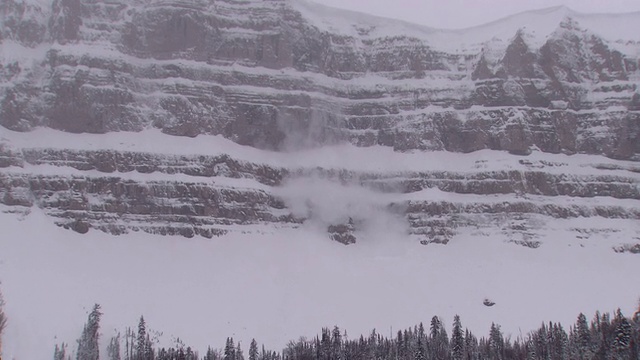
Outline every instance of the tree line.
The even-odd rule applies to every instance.
[[[619,309],[612,314],[597,312],[589,322],[583,313],[578,315],[576,322],[566,329],[559,323],[544,323],[526,336],[513,339],[503,334],[499,325],[492,323],[488,337],[479,338],[463,326],[460,317],[455,315],[450,336],[440,318],[435,316],[431,320],[427,329],[422,323],[398,332],[389,338],[374,330],[367,336],[362,335],[353,339],[336,326],[332,328],[323,328],[318,335],[310,339],[302,337],[287,344],[284,349],[278,351],[268,350],[263,345],[259,347],[255,338],[251,341],[246,356],[239,342],[227,337],[224,347],[218,349],[210,347],[201,355],[195,350],[178,340],[174,347],[156,347],[148,331],[144,316],[139,319],[137,330],[127,329],[124,336],[118,334],[110,339],[106,356],[108,360],[421,360],[612,360],[640,360],[640,308],[630,317],[625,317]],[[80,337],[77,341],[76,360],[100,360],[99,337],[100,306],[96,304],[89,315]],[[63,344],[55,346],[54,360],[73,360],[67,345]]]

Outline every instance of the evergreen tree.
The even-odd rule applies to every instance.
[[[261,348],[261,355],[259,359],[260,360],[266,360],[267,358],[267,351],[265,350],[264,343]]]
[[[554,324],[551,328],[551,350],[552,360],[565,360],[568,356],[568,350],[567,352],[568,344],[568,338],[566,333],[560,324]]]
[[[146,328],[146,324],[143,316],[141,316],[139,321],[138,328],[137,340],[135,345],[135,349],[134,360],[147,360],[145,355],[147,342],[146,344],[147,335]]]
[[[431,320],[430,329],[430,336],[431,340],[434,340],[439,337],[439,332],[441,328],[441,323],[438,317],[434,316]]]
[[[455,315],[454,318],[452,334],[451,341],[451,355],[453,360],[463,360],[465,351],[464,347],[465,341],[462,329],[460,318],[458,315]]]
[[[174,352],[174,355],[170,355],[176,360],[186,360],[186,355],[184,350],[181,346],[177,351]]]
[[[107,355],[109,360],[121,360],[120,349],[120,334],[119,332],[116,336],[112,337],[109,344],[107,348]]]
[[[235,357],[235,347],[233,339],[234,338],[228,337],[226,341],[226,343],[224,351],[224,360],[236,360]]]
[[[633,322],[632,330],[632,334],[630,344],[630,358],[636,360],[640,360],[640,301],[639,301],[637,310],[634,314],[632,318],[632,324]]]
[[[436,316],[434,316],[431,321],[430,328],[429,346],[430,350],[431,358],[438,359],[443,359],[449,356],[449,350],[448,337],[446,331],[443,326],[441,320]]]
[[[147,330],[146,323],[143,316],[141,316],[138,326],[138,331],[137,336],[135,341],[135,345],[133,345],[133,340],[131,341],[131,345],[133,353],[132,360],[154,360],[155,354],[151,340]]]
[[[342,341],[342,336],[340,330],[337,326],[334,326],[331,336],[332,336],[331,341],[331,360],[344,360]]]
[[[441,326],[441,322],[437,316],[433,316],[430,323],[430,332],[428,341],[429,347],[429,354],[431,359],[438,359],[438,346],[437,342],[439,338],[439,333]],[[420,327],[418,331],[420,334]]]
[[[559,323],[543,323],[539,329],[529,334],[525,341],[520,337],[513,341],[503,336],[498,325],[492,323],[489,337],[478,340],[468,329],[463,333],[459,316],[454,316],[452,338],[448,338],[445,328],[437,317],[432,318],[430,331],[427,335],[422,324],[397,332],[396,338],[387,338],[373,330],[368,337],[361,336],[357,339],[349,340],[346,335],[342,335],[338,327],[322,329],[322,333],[310,341],[303,338],[290,342],[281,354],[264,348],[259,354],[257,342],[253,338],[249,348],[249,360],[451,360],[508,360],[639,360],[640,328],[640,316],[625,318],[619,309],[611,321],[609,314],[597,314],[589,329],[584,313],[579,315],[575,325],[570,328],[569,335]],[[156,352],[142,316],[136,333],[128,328],[125,337],[124,360],[199,360],[198,353],[178,340],[177,348],[160,349]],[[96,304],[85,326],[79,344],[77,359],[88,359],[94,352],[87,350],[96,348],[101,308]],[[234,344],[233,338],[227,338],[223,356],[221,352],[208,348],[203,360],[245,360],[240,343]],[[120,334],[112,338],[107,349],[108,360],[120,360]],[[54,360],[71,360],[66,351],[66,345],[54,347]],[[97,359],[97,353],[90,359]]]
[[[627,358],[630,349],[629,348],[631,342],[632,330],[631,324],[629,322],[622,314],[619,308],[616,313],[614,323],[615,325],[613,345],[613,350],[617,358]]]
[[[527,343],[526,350],[527,348],[527,355],[526,360],[537,360],[538,358],[535,350],[535,346],[532,340],[529,340]]]
[[[258,350],[257,343],[255,339],[252,339],[249,350],[249,360],[258,360]]]
[[[124,360],[135,360],[136,358],[136,338],[137,338],[136,334],[134,330],[130,328],[127,328],[125,334],[125,355]]]
[[[207,351],[203,360],[221,360],[221,357],[219,352],[215,350],[210,347],[208,347]]]
[[[489,341],[490,359],[497,360],[503,360],[504,344],[504,340],[502,334],[500,330],[500,326],[492,323],[490,331]]]
[[[79,360],[99,360],[99,346],[98,342],[99,338],[99,325],[101,314],[99,304],[95,304],[93,309],[89,315],[88,320],[84,327],[81,337],[78,341],[78,349],[76,359]]]
[[[168,352],[164,347],[157,351],[157,355],[156,360],[170,360],[169,355],[168,357]],[[206,357],[205,360],[207,360]]]
[[[605,313],[601,315],[598,312],[596,315],[597,319],[599,317],[597,326],[598,332],[594,338],[594,346],[597,350],[594,357],[598,359],[605,359],[609,358],[613,337],[613,333],[609,314]]]
[[[548,338],[548,332],[546,324],[543,323],[539,329],[534,333],[533,338],[535,346],[536,352],[540,360],[541,359],[546,360],[550,358],[550,354]]]
[[[404,340],[402,331],[398,330],[396,337],[396,357],[400,359],[404,359]]]
[[[422,322],[421,321],[416,332],[417,336],[419,339],[422,338],[424,339],[426,335],[425,336],[425,331],[424,326]],[[435,318],[437,319],[435,320],[439,322],[439,319]],[[432,320],[432,326],[433,324],[433,318]]]
[[[185,360],[198,360],[198,354],[195,352],[193,350],[190,346],[188,346],[185,352]],[[239,342],[238,345],[239,347]]]
[[[154,360],[154,351],[152,342],[151,342],[149,334],[147,333],[144,345],[143,359],[146,360]]]
[[[426,353],[424,345],[424,340],[420,338],[418,338],[417,346],[416,351],[414,356],[414,360],[425,360],[426,358]]]
[[[240,342],[238,342],[237,345],[235,353],[235,360],[245,360],[244,357],[243,351],[242,351]]]
[[[319,348],[319,360],[330,360],[332,351],[331,336],[330,330],[327,328],[322,328],[320,341]],[[375,339],[372,339],[371,342],[375,342]]]
[[[468,360],[476,359],[478,357],[477,350],[478,346],[478,342],[474,335],[467,329],[465,331],[465,359]]]
[[[599,311],[596,311],[594,318],[591,322],[591,332],[595,334],[596,333],[600,333],[600,328],[601,316]]]
[[[67,345],[64,343],[62,343],[59,347],[56,343],[54,351],[54,355],[53,359],[56,360],[66,360],[66,353]]]
[[[575,345],[577,350],[577,356],[581,359],[587,359],[591,358],[591,337],[587,322],[586,316],[582,313],[580,313],[577,320],[576,325],[575,331],[576,337]]]

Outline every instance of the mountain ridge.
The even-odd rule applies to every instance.
[[[83,327],[67,320],[83,318],[81,305],[99,302],[105,306],[104,334],[143,314],[156,321],[154,329],[175,331],[197,347],[232,334],[248,343],[251,335],[282,348],[292,333],[313,335],[319,327],[336,324],[358,334],[372,329],[405,328],[426,314],[461,315],[476,332],[493,320],[515,337],[520,329],[536,329],[541,318],[573,324],[573,313],[623,306],[626,312],[636,308],[640,241],[640,43],[616,42],[599,35],[586,18],[552,24],[554,35],[539,42],[516,21],[497,36],[443,36],[440,50],[419,37],[346,24],[351,36],[319,27],[284,1],[139,1],[57,0],[50,10],[17,0],[0,1],[0,265],[10,321],[4,351],[17,358],[45,358],[60,340],[74,339]]]
[[[566,9],[547,9],[560,21],[543,43],[531,42],[531,32],[507,29],[508,41],[496,39],[464,48],[466,53],[441,51],[410,34],[375,37],[377,30],[342,21],[338,16],[328,19],[356,34],[346,35],[313,25],[315,21],[325,21],[327,14],[296,8],[305,1],[225,1],[190,3],[181,1],[113,2],[62,0],[52,3],[50,18],[30,18],[23,2],[4,2],[0,123],[2,127],[3,203],[19,206],[40,206],[48,209],[58,225],[83,231],[92,228],[114,233],[144,230],[153,233],[212,236],[256,224],[298,227],[301,223],[319,220],[324,228],[356,232],[370,225],[367,215],[402,219],[408,234],[422,243],[445,243],[455,238],[458,227],[525,222],[505,232],[529,239],[539,229],[540,219],[557,217],[638,218],[625,202],[638,200],[636,171],[618,161],[640,161],[640,95],[638,91],[640,57],[620,52],[611,43],[565,17]],[[188,148],[200,136],[218,135],[240,146],[253,147],[259,159],[278,151],[303,162],[267,163],[230,154],[231,144],[212,140],[215,157],[202,147],[190,154],[157,155],[117,143],[121,132],[135,134],[153,143],[179,142]],[[325,223],[330,207],[300,191],[297,179],[314,179],[311,191],[343,193],[342,185],[350,183],[379,201],[363,203],[376,209],[371,215],[358,203],[364,199],[345,196],[347,212]],[[315,157],[338,155],[320,151],[344,143],[346,151],[380,156],[380,149],[407,154],[387,159],[412,164],[396,171],[381,162],[375,169],[357,170],[358,162],[317,163]],[[90,134],[106,144],[101,149],[39,147],[29,144],[42,136],[58,137],[55,132],[33,131],[43,127],[77,135]],[[430,165],[433,157],[449,158],[448,153],[461,153],[456,159],[472,169],[423,168],[415,166],[411,153]],[[574,158],[560,160],[574,154],[609,158],[602,167],[582,167]],[[22,53],[12,37],[30,45],[33,33],[44,45]],[[558,196],[573,196],[578,205],[544,205],[544,198],[555,204]],[[450,201],[428,201],[420,192],[443,198],[435,189],[451,196]],[[615,199],[604,208],[589,200],[592,196]],[[502,193],[511,205],[494,204],[494,195]],[[22,32],[38,19],[41,32]],[[299,198],[281,192],[290,185]],[[502,24],[523,23],[508,17]],[[248,188],[245,179],[260,180]],[[534,201],[520,196],[544,196]],[[369,21],[374,18],[346,13]],[[118,176],[127,183],[119,188]],[[148,137],[149,131],[165,135]],[[151,225],[140,226],[147,217]],[[352,239],[345,234],[333,238]]]

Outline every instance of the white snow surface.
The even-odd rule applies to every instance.
[[[272,348],[279,349],[289,340],[313,336],[324,326],[338,325],[354,338],[375,328],[384,335],[439,315],[448,325],[456,313],[461,316],[464,325],[479,335],[486,335],[491,321],[501,324],[504,331],[516,337],[538,326],[543,321],[561,321],[567,326],[573,322],[579,312],[612,311],[618,307],[630,315],[640,294],[640,263],[636,255],[614,253],[610,248],[612,241],[605,238],[585,239],[567,238],[562,230],[570,226],[596,226],[592,220],[554,221],[546,233],[554,240],[535,250],[507,243],[498,235],[464,234],[446,246],[422,246],[382,232],[354,246],[346,247],[330,241],[308,228],[278,231],[261,236],[236,234],[213,239],[166,237],[137,234],[114,236],[95,231],[81,235],[56,227],[36,208],[27,216],[0,214],[0,274],[9,320],[3,357],[7,359],[49,359],[56,343],[66,342],[74,345],[93,303],[101,303],[104,313],[101,331],[104,350],[109,337],[129,326],[135,328],[140,315],[144,315],[150,330],[163,333],[158,338],[158,345],[173,345],[177,336],[193,348],[204,351],[208,345],[222,347],[227,336],[240,340],[245,350],[252,337]],[[481,303],[486,296],[497,303],[494,307],[486,307]],[[618,221],[622,230],[632,222]]]
[[[173,346],[177,337],[201,353],[210,345],[221,348],[227,335],[241,341],[245,352],[252,337],[276,351],[300,336],[314,336],[324,326],[340,325],[352,339],[374,328],[386,335],[437,315],[450,325],[455,314],[461,315],[463,324],[480,336],[487,335],[491,322],[499,323],[507,334],[517,337],[539,326],[542,321],[560,321],[568,328],[580,312],[612,311],[619,307],[628,315],[635,311],[640,293],[640,263],[638,255],[613,253],[612,247],[636,241],[638,221],[591,218],[547,220],[538,250],[510,244],[508,236],[499,231],[463,229],[447,246],[423,246],[405,237],[403,226],[377,208],[388,202],[381,194],[320,181],[295,180],[278,190],[291,209],[304,215],[312,202],[323,224],[310,223],[298,229],[281,229],[257,225],[249,235],[237,232],[215,239],[152,236],[140,233],[113,236],[93,230],[84,236],[57,227],[36,207],[27,215],[9,214],[0,206],[0,280],[9,319],[2,356],[6,360],[50,359],[55,345],[66,342],[73,348],[93,303],[103,304],[102,340],[103,354],[110,335],[134,326],[143,314],[151,330],[159,331],[158,345]],[[152,128],[139,133],[72,134],[41,128],[29,133],[13,132],[0,127],[0,144],[15,148],[38,148],[135,151],[174,155],[227,154],[240,160],[290,168],[326,168],[368,172],[525,170],[533,165],[555,173],[633,176],[640,182],[637,162],[617,161],[598,156],[534,153],[526,157],[488,150],[465,154],[442,152],[397,153],[386,147],[359,148],[346,144],[294,152],[269,152],[239,145],[218,136],[172,137]],[[520,28],[525,30],[527,43],[539,47],[568,16],[626,54],[639,55],[640,14],[583,14],[561,7],[523,13],[481,26],[460,30],[442,30],[335,9],[302,0],[293,0],[291,4],[318,28],[361,38],[414,36],[439,51],[475,54],[482,48],[502,49]],[[224,187],[269,189],[249,179],[199,178],[182,175],[82,172],[68,168],[48,166],[2,169],[7,173],[34,173],[70,176],[118,176],[125,179],[210,181]],[[356,245],[345,247],[329,240],[320,227],[354,211],[370,215],[371,223]],[[30,49],[8,40],[0,45],[0,60],[6,63],[42,61],[46,46]],[[513,198],[453,195],[433,189],[410,195],[412,200],[483,201],[507,201]],[[103,42],[64,47],[64,52],[99,52],[103,56],[136,62]],[[617,204],[632,208],[640,206],[637,200],[620,201],[608,198],[581,199],[557,197],[556,202]],[[274,76],[295,77],[301,74],[290,69],[280,71],[259,69]],[[314,80],[327,86],[348,86],[319,74]],[[394,85],[398,82],[371,76],[358,82]],[[576,236],[575,228],[591,230],[592,236]],[[486,296],[497,303],[493,308],[481,304]],[[611,170],[594,169],[599,164],[615,165]],[[51,0],[28,0],[43,7]],[[528,197],[529,201],[544,203],[546,198]]]
[[[314,25],[323,30],[356,37],[364,36],[372,38],[400,36],[409,36],[424,40],[436,50],[455,53],[475,52],[490,42],[508,42],[521,28],[527,35],[531,46],[540,47],[566,17],[574,19],[583,27],[609,41],[623,43],[640,41],[640,12],[621,14],[586,14],[575,11],[564,6],[560,6],[523,12],[482,25],[458,30],[438,29],[396,20],[324,6],[307,0],[296,0],[291,3],[307,19]]]
[[[106,134],[74,134],[41,127],[29,132],[17,132],[0,127],[0,143],[17,149],[26,148],[42,148],[80,150],[110,150],[141,152],[174,155],[216,155],[227,154],[238,160],[278,167],[343,169],[366,172],[439,171],[475,172],[480,171],[524,170],[530,167],[543,167],[542,162],[550,163],[554,166],[546,166],[544,171],[551,172],[577,174],[594,174],[594,166],[601,164],[613,165],[616,169],[608,170],[597,169],[597,175],[621,174],[640,177],[637,162],[610,159],[603,156],[579,154],[575,155],[553,154],[536,151],[526,157],[511,154],[502,151],[482,150],[467,154],[439,151],[413,151],[402,153],[385,146],[359,147],[349,144],[343,144],[286,152],[267,151],[248,146],[243,146],[221,136],[201,135],[194,138],[168,135],[163,133],[158,129],[149,129],[138,132],[114,132]]]
[[[290,340],[317,334],[323,326],[339,325],[353,338],[375,329],[384,334],[427,321],[436,314],[448,325],[456,313],[462,317],[463,324],[479,336],[487,335],[491,321],[501,325],[505,333],[517,337],[539,326],[542,321],[561,321],[567,328],[581,311],[590,316],[596,311],[613,311],[618,308],[631,315],[640,296],[639,255],[614,253],[612,247],[634,242],[638,232],[638,221],[597,218],[547,219],[537,238],[544,244],[536,250],[509,243],[511,235],[489,227],[458,229],[459,233],[447,246],[434,245],[424,246],[408,237],[402,223],[380,209],[388,200],[386,195],[316,179],[296,179],[276,190],[294,212],[316,211],[319,223],[310,222],[297,229],[254,224],[250,233],[239,231],[214,239],[159,236],[137,233],[115,236],[92,230],[84,236],[56,227],[39,208],[29,209],[29,214],[9,214],[10,208],[0,207],[0,275],[9,323],[4,340],[3,359],[50,359],[55,343],[67,342],[74,346],[94,302],[103,305],[102,351],[113,334],[135,326],[143,314],[150,329],[161,333],[157,340],[160,346],[173,346],[177,337],[202,352],[209,346],[222,347],[227,335],[241,341],[245,351],[252,337],[278,351]],[[73,134],[47,129],[21,133],[0,129],[0,144],[14,149],[35,148],[138,151],[165,154],[228,154],[236,159],[292,168],[324,168],[388,172],[445,170],[468,172],[544,166],[547,172],[636,175],[637,163],[583,155],[557,155],[535,152],[526,158],[495,151],[480,151],[470,154],[439,152],[396,153],[383,147],[361,148],[343,145],[293,152],[276,153],[238,145],[219,136],[173,137],[152,129],[139,133]],[[253,180],[191,177],[181,175],[81,172],[66,167],[30,166],[3,169],[8,173],[35,173],[68,176],[117,176],[139,180],[211,181],[221,186],[266,189]],[[370,222],[358,235],[358,244],[347,247],[327,239],[326,225],[356,211]],[[442,201],[506,201],[515,199],[448,194],[432,189],[413,194],[411,199]],[[531,197],[527,201],[597,203],[637,207],[637,200],[553,198]],[[484,297],[497,302],[493,308],[482,305]],[[616,170],[594,169],[601,162]]]
[[[613,44],[614,48],[628,55],[637,56],[640,48],[640,12],[613,14],[588,14],[575,11],[565,6],[560,6],[528,11],[516,14],[485,24],[464,29],[440,29],[398,20],[385,18],[347,10],[334,8],[308,0],[289,0],[289,6],[300,12],[305,20],[320,30],[342,35],[352,36],[358,39],[368,39],[407,36],[422,40],[433,49],[450,53],[475,54],[487,46],[501,47],[497,44],[507,44],[515,35],[518,30],[523,30],[530,45],[538,49],[558,27],[563,20],[570,18],[578,22],[583,27]],[[49,11],[52,0],[28,0],[26,3],[43,11]],[[243,9],[255,7],[272,7],[262,2],[246,2],[241,5]],[[131,7],[142,6],[134,2],[124,2]],[[235,4],[223,4],[219,6],[234,8]],[[109,42],[101,41],[101,46],[110,47]],[[228,30],[247,32],[238,28]]]

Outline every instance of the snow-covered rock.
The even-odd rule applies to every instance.
[[[479,333],[494,321],[515,337],[547,320],[561,321],[568,329],[578,312],[636,309],[640,237],[640,14],[604,15],[580,14],[563,7],[522,13],[496,22],[464,30],[441,30],[333,9],[302,0],[4,0],[0,2],[0,271],[10,319],[2,356],[19,359],[46,358],[59,342],[73,343],[82,328],[83,307],[99,301],[105,308],[104,337],[143,316],[165,333],[162,345],[179,338],[201,350],[230,335],[246,344],[254,337],[276,348],[301,335],[312,337],[320,326],[345,326],[353,337],[371,329],[404,328],[433,315],[461,315],[466,326]]]
[[[636,219],[639,196],[637,162],[640,158],[640,115],[638,111],[639,15],[585,15],[561,7],[525,13],[482,26],[463,30],[439,30],[320,6],[303,0],[263,1],[171,1],[9,0],[1,5],[0,116],[3,138],[0,158],[3,204],[42,207],[59,225],[71,228],[79,221],[112,234],[140,230],[154,233],[213,236],[234,228],[264,223],[294,227],[318,215],[318,208],[295,212],[297,202],[279,192],[294,179],[320,177],[331,182],[358,186],[386,196],[374,205],[404,219],[414,235],[427,242],[447,242],[460,226],[510,226],[512,217],[524,219],[594,217]],[[450,152],[461,153],[457,159],[477,158],[477,151],[491,151],[478,163],[465,161],[470,168],[412,165],[393,172],[386,163],[374,169],[356,169],[345,163],[315,164],[313,149],[346,144],[356,145],[365,162],[383,148],[430,159]],[[219,135],[238,144],[252,147],[255,155],[242,158],[222,144],[212,156],[209,148],[195,145],[202,135]],[[347,211],[323,225],[325,229],[352,221],[363,225],[371,214],[355,205],[363,199],[350,199]],[[604,167],[589,166],[566,155],[593,155]],[[118,141],[135,137],[152,145],[127,148]],[[158,149],[174,142],[194,151]],[[447,195],[436,202],[422,192]],[[264,158],[277,155],[286,157],[278,164]],[[507,156],[501,165],[490,158]],[[297,155],[305,159],[301,164],[291,160]],[[68,133],[48,132],[38,128],[49,128]]]

